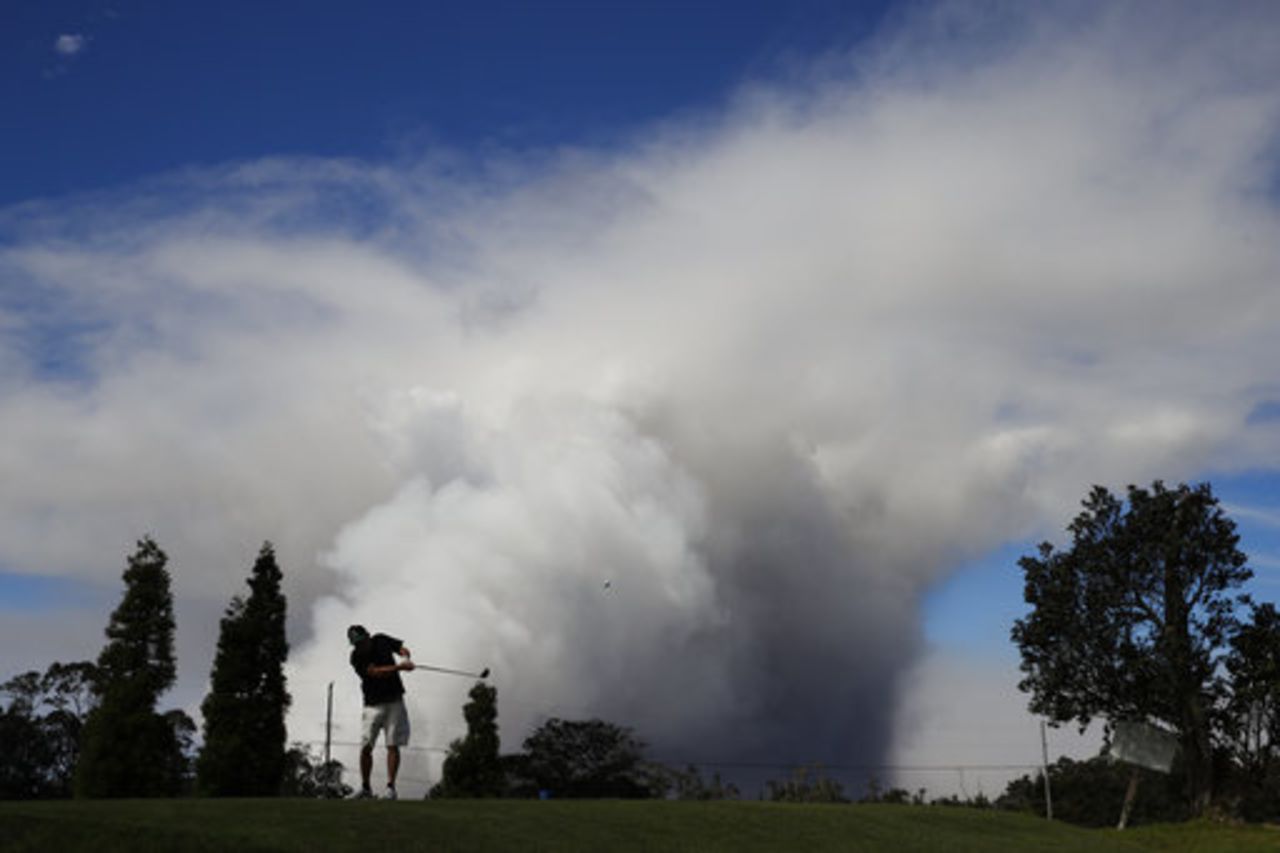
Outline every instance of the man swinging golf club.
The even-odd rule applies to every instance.
[[[403,699],[404,689],[399,672],[412,671],[415,667],[409,651],[400,640],[381,633],[371,635],[362,625],[352,625],[346,633],[353,648],[350,657],[350,663],[360,678],[363,698],[360,763],[362,786],[358,798],[372,798],[370,782],[373,760],[373,748],[379,734],[384,732],[384,741],[387,751],[387,799],[393,800],[397,798],[395,784],[400,762],[400,747],[407,745],[410,733],[409,722]],[[403,658],[398,663],[395,656]]]

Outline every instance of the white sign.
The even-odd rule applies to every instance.
[[[1130,721],[1120,721],[1113,724],[1115,736],[1112,745],[1113,753],[1118,760],[1163,773],[1169,773],[1178,748],[1177,738],[1171,733],[1146,723]]]

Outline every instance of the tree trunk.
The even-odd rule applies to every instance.
[[[1180,570],[1177,550],[1165,555],[1164,603],[1166,656],[1170,666],[1170,677],[1181,703],[1181,740],[1187,775],[1188,794],[1193,814],[1200,817],[1207,812],[1212,798],[1212,758],[1209,725],[1201,697],[1202,683],[1195,676],[1195,663],[1189,623],[1190,615],[1186,586]]]
[[[1198,693],[1188,693],[1184,698],[1183,748],[1186,769],[1188,776],[1188,789],[1193,815],[1202,816],[1208,811],[1212,800],[1213,784],[1212,749],[1209,737],[1208,724]]]

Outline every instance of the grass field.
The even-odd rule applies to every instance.
[[[1280,830],[1261,827],[1233,827],[1208,823],[1134,828],[1125,832],[1086,830],[1014,814],[958,808],[878,805],[830,806],[742,802],[566,801],[423,801],[409,802],[285,800],[186,800],[0,802],[0,850],[7,851],[317,851],[420,850],[443,851],[696,851],[804,851],[990,853],[1036,851],[1092,853],[1159,851],[1183,853],[1248,853],[1280,850]]]

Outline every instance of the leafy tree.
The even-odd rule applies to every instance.
[[[40,679],[44,705],[48,709],[40,722],[51,755],[50,778],[53,796],[68,797],[72,794],[75,772],[79,760],[81,735],[88,715],[96,703],[94,695],[98,678],[98,669],[93,663],[85,661],[67,664],[53,663]]]
[[[35,715],[35,704],[37,700],[38,673],[29,672],[5,682],[0,691],[11,697],[8,706],[0,710],[0,799],[27,799],[46,796],[46,770],[51,761],[50,752],[42,737],[39,723]]]
[[[1246,771],[1261,772],[1280,755],[1280,615],[1273,604],[1268,603],[1254,608],[1251,621],[1243,625],[1233,638],[1226,662],[1231,690],[1224,726],[1229,736],[1228,744],[1234,758]]]
[[[505,773],[499,755],[500,744],[497,723],[496,688],[478,681],[469,692],[470,700],[462,707],[467,726],[467,736],[450,743],[449,753],[443,764],[442,780],[431,791],[431,797],[483,797],[502,796],[506,787]]]
[[[181,764],[181,742],[174,721],[154,711],[159,696],[173,684],[176,674],[173,643],[174,621],[166,554],[148,537],[141,540],[123,575],[126,589],[120,604],[112,614],[106,630],[108,641],[98,659],[99,677],[94,687],[99,702],[85,722],[75,784],[76,795],[88,797],[171,796],[179,792],[173,769]]]
[[[0,711],[0,798],[70,797],[74,771],[78,760],[80,735],[86,717],[93,704],[92,688],[96,678],[96,667],[88,662],[65,664],[55,662],[42,674],[33,671],[21,674],[0,686],[0,693],[10,697],[9,706]]]
[[[65,664],[58,662],[52,663],[39,678],[37,698],[32,704],[33,719],[39,729],[46,760],[40,771],[44,782],[42,796],[71,797],[75,771],[79,759],[81,734],[88,714],[95,704],[94,690],[97,679],[97,667],[91,662],[84,661]]]
[[[902,805],[906,804],[923,805],[926,801],[927,789],[921,788],[914,794],[901,787],[891,787],[885,790],[877,777],[873,776],[867,781],[867,791],[857,802],[866,804],[871,803]],[[821,768],[815,768],[819,773]]]
[[[694,765],[690,764],[683,770],[668,770],[674,790],[674,797],[679,800],[694,800],[699,801],[733,799],[740,799],[741,794],[736,784],[723,782],[718,771],[714,773],[709,781],[703,779],[700,770]]]
[[[1114,761],[1104,754],[1085,761],[1063,757],[1048,767],[1054,819],[1087,827],[1114,827],[1118,820],[1129,783],[1135,768]],[[1169,775],[1138,769],[1140,781],[1129,824],[1181,821],[1188,817],[1186,805],[1178,790],[1182,782],[1180,774]],[[1046,813],[1043,777],[1038,773],[1011,780],[995,803],[997,808],[1030,813],[1043,817]]]
[[[573,721],[552,718],[534,731],[524,742],[520,772],[540,790],[550,791],[557,798],[644,798],[660,794],[664,789],[663,784],[643,761],[643,744],[629,729],[599,720]]]
[[[1083,727],[1096,717],[1160,722],[1178,733],[1186,768],[1190,800],[1196,813],[1206,811],[1213,787],[1212,711],[1225,689],[1215,664],[1236,624],[1235,605],[1248,600],[1231,594],[1251,576],[1232,521],[1224,515],[1207,484],[1168,489],[1158,480],[1150,491],[1130,485],[1126,503],[1097,486],[1083,502],[1084,511],[1070,524],[1071,547],[1061,552],[1048,543],[1018,562],[1025,574],[1025,599],[1033,610],[1015,623],[1011,635],[1020,650],[1025,677],[1018,686],[1031,694],[1030,709],[1057,722],[1077,721]]]
[[[192,793],[194,788],[195,743],[196,725],[190,716],[180,709],[172,709],[160,715],[167,727],[167,736],[164,767],[167,791],[171,795],[187,795]]]
[[[798,767],[793,770],[790,778],[782,782],[770,779],[766,784],[769,800],[780,802],[826,803],[844,803],[849,801],[844,793],[842,784],[825,773],[820,765]]]
[[[82,720],[96,704],[96,691],[99,678],[99,670],[93,662],[81,661],[67,664],[54,662],[41,677],[40,687],[45,704],[56,710],[69,712]]]
[[[285,778],[281,793],[285,796],[297,797],[344,798],[354,792],[351,787],[342,782],[344,766],[340,761],[332,760],[325,762],[313,756],[308,748],[300,744],[294,744],[285,754]]]
[[[1240,816],[1249,819],[1273,819],[1280,814],[1280,613],[1270,603],[1253,608],[1251,621],[1243,625],[1233,638],[1226,662],[1230,692],[1223,710],[1223,728],[1227,750],[1236,770],[1233,786]]]
[[[271,796],[279,794],[286,778],[286,743],[285,714],[290,703],[283,667],[289,649],[286,639],[286,601],[281,589],[282,576],[270,543],[263,544],[248,581],[250,597],[234,596],[221,621],[221,630],[211,678],[211,690],[201,706],[204,719],[204,746],[197,761],[198,789],[213,796]]]

